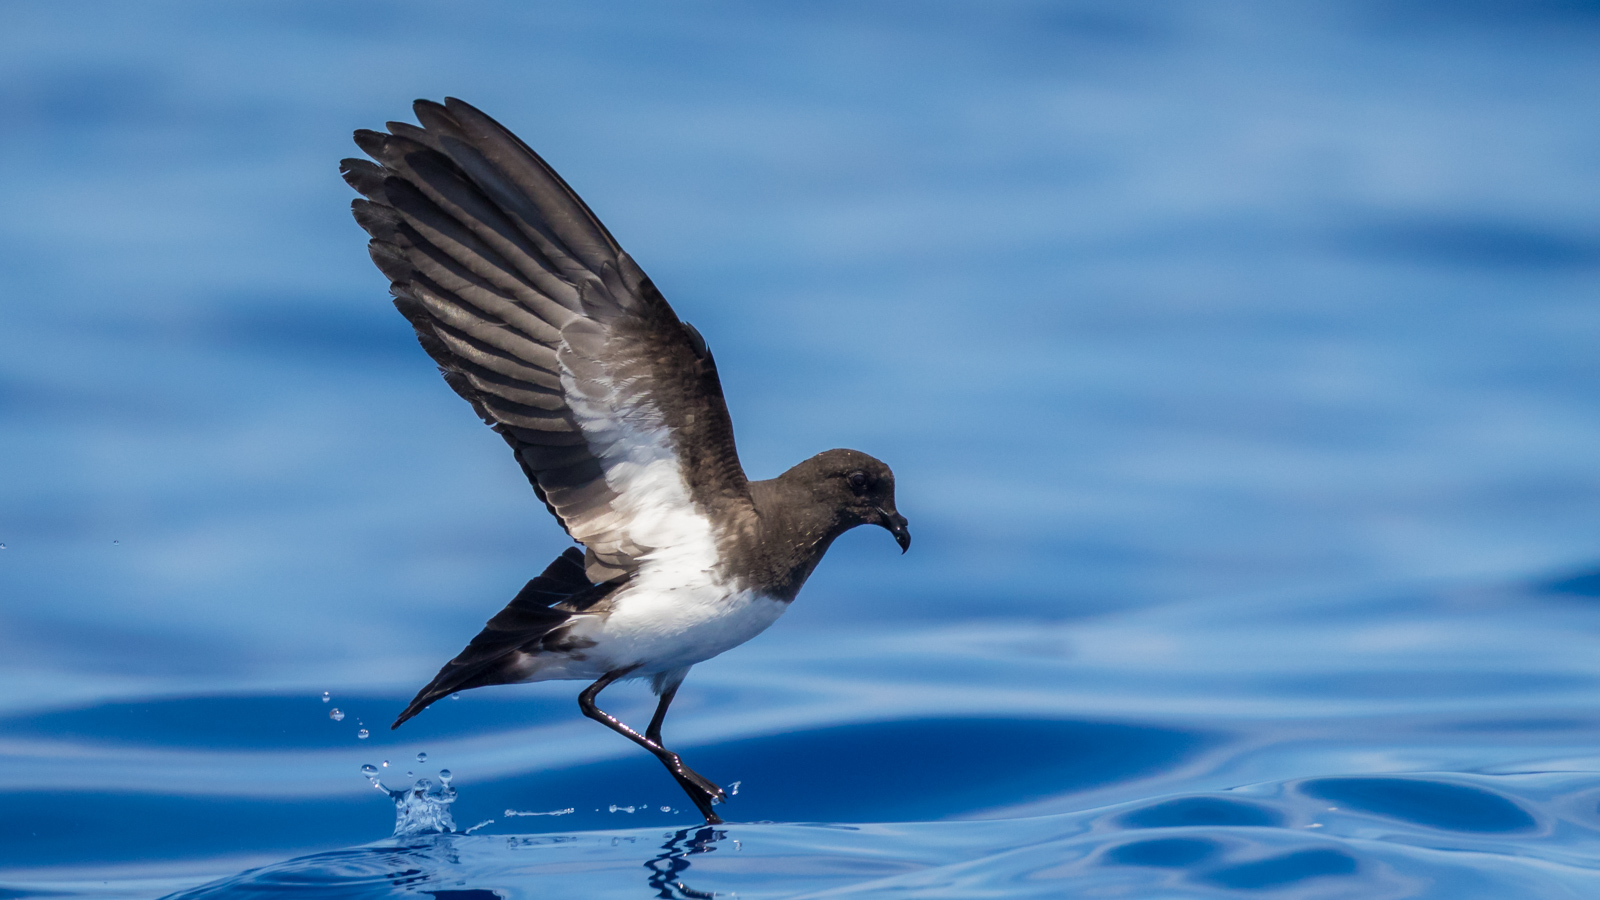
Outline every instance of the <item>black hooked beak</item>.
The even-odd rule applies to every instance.
[[[881,517],[880,525],[892,534],[904,553],[909,550],[911,539],[908,529],[908,520],[902,515],[897,512],[889,512],[879,507],[877,511]]]

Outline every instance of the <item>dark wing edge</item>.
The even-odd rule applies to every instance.
[[[420,100],[413,106],[422,127],[389,122],[389,132],[357,131],[356,143],[378,163],[349,158],[340,164],[344,178],[367,199],[353,202],[355,220],[372,236],[368,248],[377,267],[390,279],[394,301],[449,384],[511,447],[540,499],[573,538],[587,545],[587,575],[597,583],[633,572],[639,557],[655,548],[635,524],[638,498],[618,503],[638,466],[622,467],[618,463],[666,453],[675,456],[696,508],[750,501],[715,363],[699,334],[678,319],[664,298],[567,183],[510,131],[468,104],[452,98],[441,104]]]
[[[390,727],[394,730],[437,700],[454,693],[478,687],[516,682],[522,679],[509,668],[514,652],[521,651],[533,654],[554,649],[576,649],[571,638],[563,638],[559,629],[572,617],[612,593],[622,582],[591,584],[585,573],[584,554],[576,548],[568,548],[537,577],[529,581],[504,609],[489,620],[479,634],[426,685],[422,688]]]

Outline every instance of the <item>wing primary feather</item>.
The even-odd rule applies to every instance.
[[[444,212],[466,227],[505,258],[512,261],[525,260],[518,265],[519,272],[532,283],[549,279],[553,268],[568,281],[585,277],[586,273],[579,266],[563,265],[546,254],[547,246],[540,246],[510,220],[502,209],[447,156],[431,153],[407,155],[404,160],[414,177],[413,183]]]
[[[401,181],[398,185],[386,189],[392,205],[419,236],[465,268],[529,304],[531,310],[547,321],[558,322],[580,308],[577,290],[573,285],[550,273],[530,281],[519,270],[486,244],[474,233],[437,206],[420,190],[408,182]]]
[[[571,281],[592,276],[593,268],[576,259],[550,224],[539,206],[483,154],[473,139],[444,105],[419,99],[413,105],[414,111],[427,132],[434,136],[437,148],[448,156],[495,205],[508,214],[527,236],[537,244],[541,252]]]
[[[408,262],[412,263],[413,273],[407,282],[419,296],[428,295],[459,310],[474,319],[512,330],[548,351],[548,359],[554,362],[555,352],[552,345],[560,341],[560,331],[527,311],[524,307],[476,284],[456,281],[453,286],[446,286],[434,280],[429,274],[418,269],[408,254]],[[453,280],[450,272],[431,266],[429,268]]]
[[[664,537],[754,512],[711,353],[699,331],[680,321],[650,280],[571,187],[519,138],[473,106],[452,98],[442,104],[417,101],[418,125],[389,122],[389,132],[357,131],[354,140],[375,161],[345,160],[340,172],[365,199],[351,205],[356,222],[372,237],[368,251],[389,281],[394,300],[449,386],[507,441],[537,495],[569,534],[589,547],[580,563],[588,582],[615,582],[634,573]],[[640,446],[675,455],[682,482],[641,477]],[[488,680],[488,671],[450,677],[451,691]],[[568,647],[571,634],[550,632],[537,647]]]
[[[415,279],[401,289],[405,294],[420,302],[432,317],[444,324],[482,343],[501,350],[530,365],[553,372],[558,371],[560,365],[556,351],[466,305],[455,301],[448,295],[434,292],[419,280]]]
[[[573,465],[557,468],[544,468],[539,471],[538,480],[541,487],[548,491],[555,489],[584,485],[598,480],[603,483],[604,471],[599,462],[593,459],[587,459]]]
[[[393,283],[403,285],[409,282],[415,270],[403,249],[391,243],[376,239],[369,242],[368,248],[370,257],[379,270]]]
[[[383,167],[368,160],[356,158],[347,158],[340,162],[341,175],[350,186],[365,197],[378,202],[384,202],[384,183],[387,173]]]
[[[507,438],[516,442],[515,446],[527,445],[542,446],[588,446],[588,437],[580,430],[563,432],[528,429],[513,425],[501,425],[496,428]]]
[[[439,290],[447,292],[496,317],[546,346],[560,342],[560,322],[547,322],[505,293],[429,245],[425,244],[408,257],[415,270],[430,279]],[[552,302],[545,310],[558,309],[566,315],[561,321],[570,320],[571,314]]]
[[[578,430],[578,426],[572,421],[569,410],[547,410],[514,402],[489,393],[478,392],[479,400],[492,415],[495,422],[530,430],[566,432]]]
[[[494,251],[518,276],[558,302],[569,305],[576,300],[576,293],[563,275],[582,275],[581,271],[569,266],[567,272],[552,264],[541,249],[494,204],[447,155],[398,137],[379,135],[388,139],[380,143],[375,137],[370,153],[448,217]],[[406,211],[397,198],[396,206]]]
[[[500,170],[539,207],[551,211],[544,216],[552,231],[575,256],[596,272],[605,261],[614,261],[621,252],[620,246],[577,193],[536,153],[517,137],[493,119],[469,104],[455,98],[446,98],[445,107],[479,148],[481,153]]]
[[[499,349],[475,340],[465,334],[435,321],[434,331],[453,353],[462,359],[502,375],[553,389],[561,389],[561,379],[555,373]],[[426,309],[419,313],[426,316]]]
[[[579,462],[594,459],[587,445],[565,447],[534,445],[529,444],[517,449],[517,456],[529,466],[536,470],[546,470],[570,466]]]
[[[455,139],[445,138],[444,149],[489,200],[507,213],[511,220],[568,281],[576,283],[595,280],[595,273],[605,266],[613,264],[613,260],[606,260],[595,266],[586,263],[568,248],[547,213],[508,180],[504,173],[486,159],[476,147]]]
[[[385,127],[392,135],[414,142],[437,152],[443,152],[437,136],[427,130],[405,122],[391,121],[385,123]]]
[[[363,199],[353,200],[351,206],[353,218],[372,238],[398,245],[399,230],[403,225],[403,220],[391,207]]]
[[[462,362],[459,368],[477,390],[523,406],[552,411],[565,411],[566,405],[559,390],[546,389],[514,381],[484,370],[470,363]]]

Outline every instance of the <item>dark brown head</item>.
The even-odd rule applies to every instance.
[[[861,525],[877,525],[889,531],[904,552],[909,549],[910,539],[906,518],[896,510],[894,474],[886,464],[864,453],[847,449],[834,449],[818,454],[784,473],[780,480],[796,486],[804,485],[818,504],[834,512],[834,523],[839,532]]]

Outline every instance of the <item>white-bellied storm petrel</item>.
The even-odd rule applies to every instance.
[[[369,250],[402,313],[450,386],[509,444],[538,497],[584,551],[570,547],[518,593],[413,699],[394,728],[446,695],[481,686],[562,679],[592,681],[578,696],[582,712],[641,745],[662,761],[710,824],[721,821],[712,809],[726,794],[662,745],[661,728],[667,709],[690,667],[759,635],[784,612],[836,536],[860,524],[880,525],[908,549],[907,520],[895,509],[893,473],[883,462],[855,450],[826,450],[770,480],[749,481],[741,466],[715,365],[702,335],[677,317],[662,295],[571,188],[535,153],[503,126],[463,101],[415,103],[420,126],[389,122],[387,133],[357,130],[354,142],[375,161],[344,160],[344,178],[367,199],[353,201],[354,218],[371,236]],[[612,681],[649,677],[660,702],[643,735],[596,707],[595,698]]]

